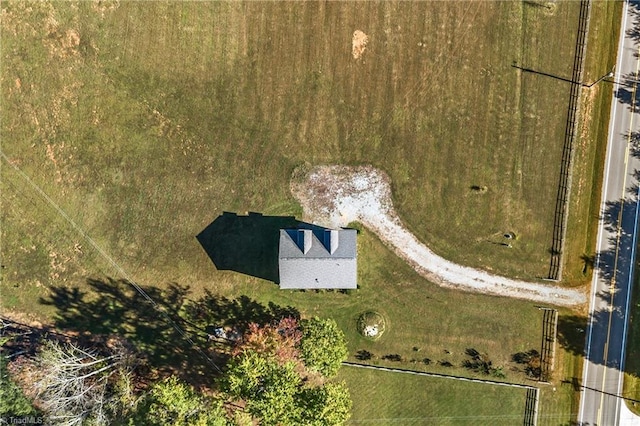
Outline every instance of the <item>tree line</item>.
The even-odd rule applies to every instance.
[[[223,360],[222,374],[212,375],[209,386],[205,389],[198,389],[174,374],[144,368],[138,348],[120,336],[111,335],[100,344],[84,346],[74,341],[45,337],[40,340],[34,353],[0,358],[0,417],[44,416],[50,424],[71,425],[216,425],[303,425],[318,426],[343,424],[350,416],[351,399],[344,383],[333,380],[347,354],[344,334],[333,320],[316,318],[302,319],[288,316],[265,324],[249,323],[234,339],[227,339],[229,350]],[[190,369],[189,359],[184,359],[180,369]],[[211,374],[205,371],[193,371],[192,374]]]

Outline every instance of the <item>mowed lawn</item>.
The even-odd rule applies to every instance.
[[[548,8],[524,2],[442,2],[242,3],[208,2],[42,3],[8,2],[3,5],[3,151],[141,281],[230,281],[210,269],[193,237],[223,211],[300,214],[287,188],[292,170],[301,163],[373,164],[391,175],[396,207],[407,226],[441,255],[453,260],[511,276],[532,279],[546,276],[569,87],[564,81],[518,70],[516,65],[563,77],[570,76],[579,4],[565,1]],[[8,265],[22,261],[49,264],[50,250],[40,241],[32,252],[13,240],[3,246]],[[363,57],[356,61],[350,52],[353,30],[362,30],[370,37]],[[17,220],[6,216],[6,225],[30,236],[32,225],[12,223],[32,220],[19,211]],[[505,231],[517,234],[511,250],[499,244]],[[7,197],[23,192],[21,186],[5,189]],[[473,193],[473,185],[487,187],[484,194]],[[3,176],[14,173],[5,166]]]
[[[365,369],[353,367],[342,367],[337,380],[344,380],[350,389],[353,402],[353,410],[349,425],[376,425],[391,424],[414,425],[513,425],[524,424],[527,390],[523,389],[439,378]]]

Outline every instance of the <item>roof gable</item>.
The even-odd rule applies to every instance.
[[[343,229],[337,230],[320,228],[322,229],[286,229],[280,231],[279,258],[304,258],[309,259],[340,258],[356,258],[356,235],[357,231],[353,229]]]

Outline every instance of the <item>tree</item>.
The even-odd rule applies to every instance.
[[[290,361],[298,362],[299,358],[299,352],[298,348],[302,335],[299,329],[298,321],[294,318],[287,317],[277,322],[277,323],[261,326],[256,323],[249,324],[247,331],[236,345],[233,352],[234,355],[239,355],[247,351],[254,351],[258,353],[269,354],[274,355],[278,361],[282,363]]]
[[[221,382],[222,389],[233,399],[243,401],[246,405],[246,410],[255,417],[261,419],[261,424],[267,425],[286,424],[295,424],[300,415],[300,410],[296,402],[296,397],[302,380],[294,362],[279,363],[273,355],[256,352],[255,350],[248,350],[231,361],[228,369]]]
[[[307,388],[303,390],[301,400],[303,404],[301,424],[311,426],[331,426],[343,424],[350,416],[350,412],[352,404],[348,390],[343,383],[328,383],[323,387]]]
[[[172,376],[154,385],[151,390],[138,404],[136,411],[128,420],[128,424],[132,426],[143,424],[151,426],[225,426],[229,424],[222,406],[222,401],[209,399],[200,395],[191,387]]]
[[[321,320],[317,318],[300,322],[294,319],[286,318],[276,323],[262,326],[251,324],[232,352],[232,357],[220,382],[220,388],[227,395],[237,412],[250,413],[254,420],[262,425],[296,424],[314,426],[340,425],[348,418],[351,406],[349,394],[344,384],[325,383],[325,377],[335,375],[347,353],[344,336],[333,320]]]
[[[494,367],[487,353],[481,353],[472,348],[469,348],[464,352],[471,358],[463,361],[462,366],[473,371],[488,375],[490,374],[500,378],[504,377],[504,373],[502,367]]]
[[[45,341],[34,362],[36,369],[34,386],[36,393],[36,397],[45,412],[53,419],[59,420],[63,425],[89,424],[106,425],[121,410],[120,402],[116,390],[122,376],[130,374],[127,351],[122,345],[117,346],[111,354],[103,354],[94,349],[85,349],[70,343],[62,344],[55,341]]]
[[[319,372],[324,376],[328,378],[335,376],[342,363],[347,357],[348,353],[344,334],[339,328],[335,321],[331,319],[322,319],[315,317],[310,319],[301,321],[302,338],[300,344],[301,355],[304,362],[310,370]]]
[[[534,349],[530,349],[529,351],[525,352],[520,352],[512,355],[512,361],[516,362],[516,363],[525,365],[524,372],[530,377],[541,377],[541,359],[540,355],[538,351]]]

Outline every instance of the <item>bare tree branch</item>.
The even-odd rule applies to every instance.
[[[110,414],[116,406],[113,402],[118,400],[114,387],[110,385],[117,377],[130,374],[127,363],[128,355],[124,346],[120,345],[115,348],[116,353],[104,355],[93,349],[85,349],[69,343],[63,344],[53,341],[46,341],[36,360],[41,375],[34,385],[38,399],[46,411],[54,418],[66,425],[70,426],[82,423],[89,419],[96,425],[106,425],[110,423]]]

